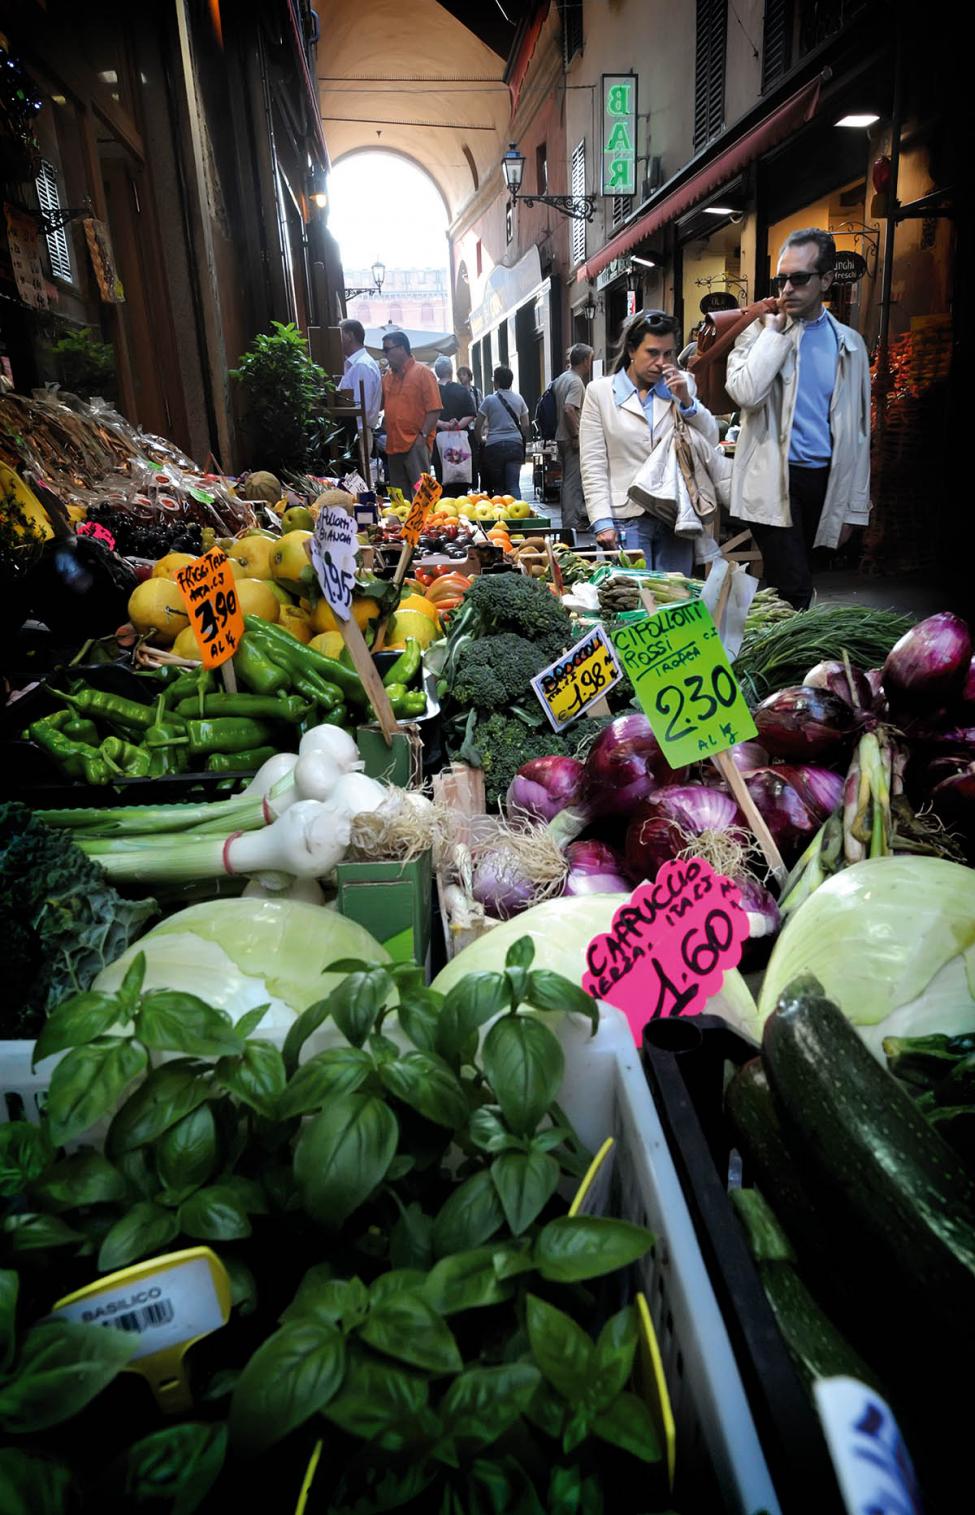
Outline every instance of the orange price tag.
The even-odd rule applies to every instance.
[[[403,528],[403,536],[412,548],[416,548],[424,524],[431,511],[441,497],[442,487],[433,475],[423,473]]]
[[[218,667],[233,656],[244,633],[244,620],[237,596],[234,577],[226,554],[219,548],[214,548],[176,573],[176,583],[181,593],[198,643],[203,664],[209,668]]]

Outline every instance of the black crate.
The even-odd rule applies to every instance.
[[[827,1512],[844,1508],[819,1416],[792,1362],[727,1193],[729,1174],[737,1182],[742,1168],[723,1109],[723,1091],[730,1072],[757,1055],[757,1049],[735,1033],[717,1016],[652,1020],[643,1031],[643,1067],[664,1128],[702,1252],[728,1332],[756,1426],[783,1509]]]

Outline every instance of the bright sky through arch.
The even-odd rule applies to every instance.
[[[336,165],[329,176],[329,229],[338,242],[344,269],[368,269],[379,256],[388,268],[448,268],[447,219],[443,201],[429,176],[402,157],[377,150],[353,154]]]

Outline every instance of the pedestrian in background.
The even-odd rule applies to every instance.
[[[526,442],[530,432],[530,418],[525,400],[512,389],[513,373],[509,367],[500,365],[493,372],[494,393],[485,397],[479,408],[474,432],[483,445],[481,455],[482,487],[491,495],[509,494],[516,499],[520,497],[520,475],[525,457]]]
[[[474,424],[476,413],[472,394],[468,388],[453,378],[453,366],[450,357],[442,356],[435,360],[434,369],[438,382],[442,403],[440,414],[436,424],[437,432],[436,444],[433,451],[433,461],[438,481],[444,483],[444,471],[441,447],[441,439],[448,444],[452,433],[464,432],[464,441],[469,446],[470,429]],[[471,488],[472,474],[469,456],[466,474],[452,469],[451,485],[459,484],[465,489]]]
[[[482,393],[474,382],[474,376],[470,367],[462,366],[457,369],[458,382],[465,386],[470,392],[473,402],[473,413],[475,419],[483,399]],[[472,463],[471,488],[477,489],[479,481],[479,446],[475,433],[475,427],[473,421],[468,429],[468,433],[472,451]]]
[[[759,318],[740,336],[728,356],[726,389],[741,411],[732,478],[731,515],[749,524],[763,557],[765,581],[798,610],[807,608],[813,596],[813,549],[843,545],[855,527],[867,525],[870,508],[870,376],[868,355],[862,337],[828,313],[822,301],[832,285],[836,247],[829,232],[813,228],[792,232],[782,249],[773,285],[779,296],[779,312]]]
[[[577,342],[568,352],[568,367],[555,379],[552,388],[556,406],[557,424],[556,433],[561,469],[561,518],[563,527],[579,531],[588,530],[589,522],[584,500],[580,464],[579,427],[586,386],[591,374],[594,349],[587,344]]]
[[[386,441],[387,475],[389,484],[408,492],[413,492],[422,473],[430,471],[431,459],[430,452],[441,407],[440,389],[430,369],[418,363],[412,355],[409,339],[404,332],[395,330],[384,333],[383,352],[389,364],[389,371],[383,376],[384,425]]]
[[[382,402],[382,377],[378,365],[366,349],[364,343],[365,332],[362,323],[352,317],[339,322],[340,341],[345,360],[342,377],[338,386],[340,392],[349,392],[356,407],[360,404],[360,385],[366,413],[365,424],[357,417],[357,429],[363,433],[366,458],[372,458],[374,434],[377,428]]]
[[[676,366],[676,319],[661,310],[643,310],[632,317],[623,325],[619,355],[614,373],[591,382],[586,389],[580,424],[580,459],[585,502],[597,543],[608,550],[619,546],[620,531],[628,530],[628,549],[642,549],[648,568],[691,574],[695,547],[690,538],[678,537],[670,526],[629,499],[628,491],[653,450],[673,440],[675,406],[679,406],[683,419],[712,445],[718,441],[718,427],[711,412],[697,402],[693,377]]]

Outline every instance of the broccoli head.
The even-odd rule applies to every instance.
[[[465,597],[464,607],[470,606],[469,616],[480,628],[481,634],[515,632],[538,644],[543,638],[555,648],[548,661],[571,644],[573,633],[571,618],[559,600],[542,582],[527,575],[513,572],[483,575],[475,578],[473,585]]]
[[[537,646],[512,632],[480,637],[463,645],[459,650],[453,677],[451,692],[454,699],[462,705],[489,710],[500,710],[508,707],[527,693],[531,679],[545,666],[546,658]]]
[[[534,727],[519,718],[498,711],[485,718],[477,720],[469,737],[456,755],[462,760],[474,763],[484,770],[487,809],[491,812],[505,798],[509,785],[521,767],[531,759],[551,755],[573,755],[578,742],[576,733],[566,736],[555,733],[547,727]]]

